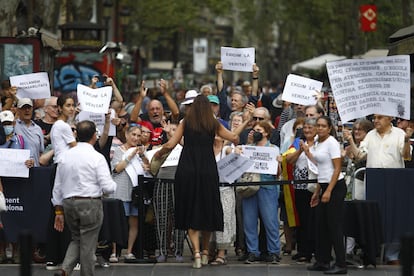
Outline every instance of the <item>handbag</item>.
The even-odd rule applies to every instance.
[[[156,176],[157,175],[159,170],[161,166],[165,161],[171,152],[173,150],[169,150],[169,151],[162,155],[161,158],[157,159],[156,159],[153,157],[150,162],[150,173],[154,176]]]
[[[248,185],[244,186],[236,186],[236,192],[243,198],[247,198],[252,196],[257,193],[257,192],[260,188],[260,185]],[[260,182],[260,174],[254,173],[244,173],[239,180],[239,182]]]
[[[7,211],[5,196],[4,196],[3,192],[0,191],[0,212]]]

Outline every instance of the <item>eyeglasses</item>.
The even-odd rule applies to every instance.
[[[253,120],[257,121],[257,120],[261,121],[265,119],[266,118],[258,117],[255,116],[254,115]]]

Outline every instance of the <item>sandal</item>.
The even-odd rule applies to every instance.
[[[209,263],[208,252],[207,254],[203,253],[201,255],[201,264],[203,265],[207,265]]]
[[[193,267],[194,268],[200,269],[202,265],[201,264],[201,257],[200,252],[194,252],[194,256]]]
[[[214,266],[225,265],[227,264],[227,259],[224,257],[217,256],[215,260],[210,263],[210,264]]]

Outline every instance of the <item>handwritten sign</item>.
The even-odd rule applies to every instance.
[[[87,86],[78,83],[77,88],[77,97],[81,107],[81,111],[86,111],[94,113],[103,114],[108,111],[112,95],[112,86],[106,86],[101,88],[93,89]]]
[[[101,135],[103,132],[104,127],[105,123],[105,114],[101,114],[84,111],[81,111],[78,115],[78,122],[82,121],[87,120],[94,122]],[[116,127],[111,121],[110,123],[110,124],[108,136],[116,136]],[[111,120],[115,117],[115,113],[113,109],[111,109]]]
[[[45,72],[40,72],[36,73],[14,76],[10,77],[10,82],[11,86],[17,86],[17,92],[16,94],[18,98],[24,98],[39,99],[50,98],[51,94],[50,89],[50,84],[48,74]]]
[[[26,149],[6,149],[0,148],[0,176],[7,177],[14,177],[29,178],[29,170],[24,163],[26,160],[30,159],[30,150]]]
[[[308,105],[315,105],[317,101],[316,96],[321,89],[322,89],[323,83],[319,81],[304,77],[292,74],[289,74],[285,82],[285,86],[282,95],[282,100],[289,102],[307,106]]]
[[[331,85],[334,97],[342,122],[347,122],[351,120],[373,114],[379,114],[404,118],[409,120],[410,116],[410,57],[407,55],[398,55],[385,57],[366,59],[357,59],[329,62],[327,64],[328,75]]]
[[[178,164],[182,149],[182,146],[179,144],[178,143],[168,156],[164,162],[161,166],[162,167],[166,167],[177,166]]]
[[[230,154],[221,159],[217,162],[217,166],[219,177],[220,183],[232,183],[239,178],[240,178],[243,173],[247,171],[250,167],[254,165],[254,161],[253,161],[246,157],[234,153],[230,153]]]
[[[256,173],[276,175],[278,170],[278,162],[276,158],[279,154],[279,149],[276,147],[251,146],[250,146],[244,145],[242,147],[242,155],[248,158],[255,164],[247,170],[247,172]]]
[[[241,71],[246,72],[253,72],[253,65],[255,62],[255,48],[241,48],[221,47],[221,59],[223,66],[223,70]]]

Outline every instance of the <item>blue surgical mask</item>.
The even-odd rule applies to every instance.
[[[8,126],[3,126],[5,133],[6,137],[7,136],[14,132],[14,126],[10,125],[6,125]]]

